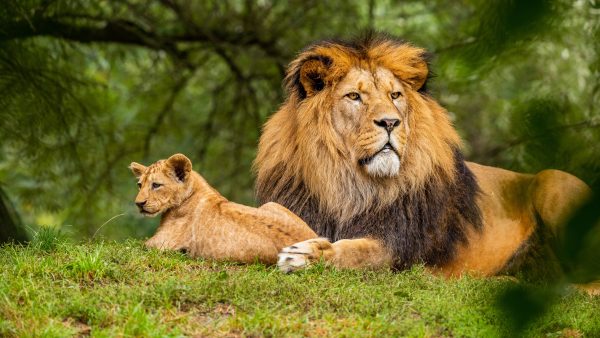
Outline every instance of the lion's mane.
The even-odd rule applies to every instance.
[[[404,268],[417,263],[440,266],[452,258],[457,244],[465,241],[467,227],[481,228],[481,216],[475,200],[479,190],[475,177],[467,167],[460,151],[460,139],[450,122],[446,111],[423,90],[429,73],[424,50],[387,36],[370,35],[354,41],[325,41],[309,46],[290,64],[285,81],[287,100],[265,125],[254,166],[257,176],[256,186],[257,200],[262,203],[272,201],[282,204],[300,216],[320,235],[333,240],[367,237],[380,239],[394,255],[396,268]],[[347,152],[335,137],[330,114],[333,97],[327,91],[344,77],[352,66],[370,67],[380,66],[388,69],[411,89],[406,91],[409,108],[408,122],[411,129],[399,176],[391,178],[376,178],[359,171],[356,164],[348,160]],[[303,85],[307,80],[314,85],[311,89]],[[306,95],[311,91],[319,91],[318,95]]]

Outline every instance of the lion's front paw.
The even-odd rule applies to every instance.
[[[333,255],[333,247],[327,238],[316,238],[297,243],[282,249],[281,253],[278,254],[278,261],[277,265],[282,272],[289,273],[304,268],[313,262],[321,258],[328,259]]]

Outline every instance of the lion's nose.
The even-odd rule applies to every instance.
[[[147,201],[142,201],[144,202],[138,202],[134,203],[138,206],[138,208],[142,209],[146,204]]]
[[[399,126],[401,120],[397,119],[392,119],[384,118],[382,119],[373,121],[376,125],[386,129],[389,134],[395,127]]]

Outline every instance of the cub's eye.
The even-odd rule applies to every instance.
[[[355,92],[351,92],[351,93],[346,94],[346,98],[347,97],[350,99],[355,101],[360,100],[360,96],[359,94]]]
[[[157,189],[163,185],[159,183],[152,183],[152,189],[156,190]]]
[[[397,91],[398,92],[392,92],[390,95],[392,99],[396,99],[402,95],[401,92]]]
[[[142,184],[140,183],[142,182],[139,182],[137,183],[138,189],[141,189]]]

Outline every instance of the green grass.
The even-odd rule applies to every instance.
[[[478,279],[466,277],[454,280],[445,280],[431,275],[421,268],[399,273],[388,271],[340,271],[318,264],[305,271],[289,275],[282,274],[272,267],[259,264],[242,265],[189,258],[179,253],[165,253],[145,249],[140,241],[115,242],[69,243],[57,236],[39,233],[29,246],[6,245],[0,248],[0,336],[33,336],[56,337],[89,335],[101,337],[126,336],[354,336],[426,336],[483,337],[510,336],[509,320],[496,306],[496,297],[517,283],[507,278]],[[562,295],[546,313],[528,326],[525,336],[539,337],[594,336],[600,334],[600,297],[593,298],[565,288]]]

